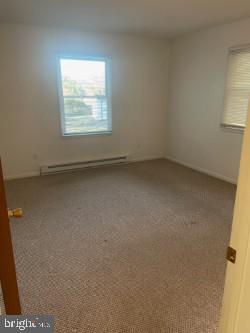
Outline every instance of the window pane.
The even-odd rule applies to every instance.
[[[97,132],[102,132],[109,131],[108,112],[108,105],[107,98],[68,98],[64,98],[65,114],[65,130],[67,134],[73,134]]]
[[[248,103],[250,95],[250,49],[244,48],[245,49],[231,50],[229,54],[228,70],[226,90],[225,99],[225,103],[223,119],[223,125],[227,126],[238,127],[245,127],[247,116],[248,107]]]
[[[105,61],[83,60],[61,59],[61,69],[63,85],[63,96],[96,96],[105,95]]]
[[[229,87],[236,88],[238,88],[249,89],[250,85],[250,51],[247,52],[233,53],[230,56],[230,63],[231,65],[229,71],[229,78],[228,83]]]
[[[246,123],[247,117],[248,104],[249,96],[249,92],[248,90],[232,89],[228,91],[228,95],[225,102],[225,107],[226,111],[224,115],[224,123],[229,125],[236,126],[244,127]]]
[[[111,122],[110,93],[107,88],[111,85],[106,86],[106,80],[108,79],[106,62],[105,60],[87,59],[69,59],[61,58],[60,62],[61,78],[62,94],[61,98],[63,106],[63,118],[62,116],[64,134],[68,135],[109,132],[111,131]]]

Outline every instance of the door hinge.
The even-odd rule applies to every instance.
[[[237,251],[233,248],[229,246],[227,250],[227,260],[233,263],[237,262],[236,261],[236,257]]]

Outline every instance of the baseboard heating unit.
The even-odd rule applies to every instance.
[[[40,166],[40,174],[43,175],[53,174],[57,173],[70,172],[77,171],[81,169],[89,167],[93,167],[107,165],[120,164],[128,162],[128,157],[126,156],[120,156],[116,157],[106,158],[101,159],[82,161],[75,162],[69,163],[55,164]]]

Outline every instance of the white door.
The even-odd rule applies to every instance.
[[[239,177],[235,204],[231,238],[230,242],[230,246],[236,250],[236,262],[234,263],[228,262],[227,268],[224,294],[221,320],[220,327],[220,333],[250,333],[250,115],[249,115],[244,135],[241,158]]]

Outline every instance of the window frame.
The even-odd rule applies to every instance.
[[[238,125],[228,124],[224,122],[223,121],[225,111],[225,107],[227,92],[227,85],[229,73],[230,51],[234,51],[248,49],[250,50],[250,44],[244,44],[242,45],[232,46],[227,49],[227,53],[226,70],[225,77],[224,90],[223,109],[221,115],[220,126],[222,130],[228,131],[240,134],[243,134],[246,126],[242,126]]]
[[[71,137],[92,136],[104,136],[112,134],[112,92],[111,69],[111,57],[107,56],[92,56],[86,55],[58,54],[56,57],[57,84],[57,89],[59,104],[59,110],[61,135],[64,137]],[[105,88],[107,101],[108,115],[108,129],[104,131],[89,132],[69,133],[66,132],[65,123],[64,100],[62,78],[61,66],[60,62],[62,59],[77,60],[96,61],[100,61],[105,62]]]

